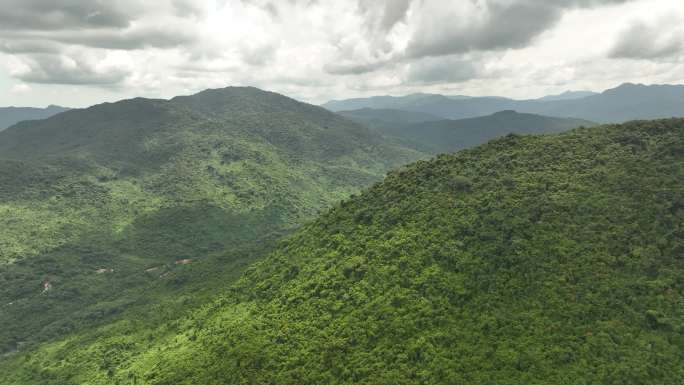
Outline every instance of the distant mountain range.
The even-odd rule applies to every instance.
[[[418,94],[401,97],[384,96],[361,99],[353,99],[327,102],[323,107],[335,111],[355,110],[364,108],[395,109],[425,113],[449,119],[461,119],[487,115],[504,110],[513,110],[524,113],[530,113],[551,116],[576,118],[605,123],[621,122],[639,119],[651,119],[684,116],[684,85],[646,85],[626,83],[616,88],[607,90],[599,94],[587,92],[573,92],[531,100],[516,100],[499,97],[476,97],[468,98],[429,94]]]
[[[1,131],[21,121],[45,119],[62,112],[69,110],[68,108],[54,105],[51,105],[46,108],[18,107],[0,107],[0,131]]]
[[[396,138],[404,145],[411,146],[424,152],[437,153],[452,152],[482,144],[492,139],[510,134],[533,134],[556,133],[582,126],[589,127],[597,124],[587,120],[568,118],[558,118],[526,113],[520,113],[510,110],[503,111],[481,117],[456,120],[443,119],[427,113],[396,110],[377,110],[365,108],[360,110],[339,112],[339,114],[374,129],[387,137]]]
[[[543,101],[548,101],[569,100],[578,99],[590,96],[597,95],[598,93],[590,91],[567,91],[560,94],[554,95],[550,95],[537,99]]]

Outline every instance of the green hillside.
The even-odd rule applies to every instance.
[[[29,353],[43,341],[64,339],[73,332],[85,332],[90,327],[142,316],[147,326],[175,318],[223,290],[249,263],[271,249],[274,241],[315,215],[317,211],[382,178],[388,169],[423,157],[415,151],[384,144],[380,136],[325,110],[275,94],[251,88],[226,88],[168,100],[133,99],[65,112],[46,120],[20,123],[0,133],[0,257],[0,361]]]
[[[362,109],[336,112],[341,116],[366,126],[383,136],[388,142],[400,146],[411,148],[421,152],[430,153],[436,153],[435,146],[432,139],[429,135],[424,136],[419,132],[412,131],[425,122],[432,122],[443,121],[444,119],[433,115],[417,112],[401,110],[364,108]]]
[[[150,334],[133,333],[109,338],[80,338],[46,346],[29,357],[5,361],[0,370],[1,383],[185,384],[678,384],[684,376],[684,260],[684,120],[666,120],[580,129],[554,136],[509,136],[477,148],[415,164],[390,173],[385,181],[342,203],[287,238],[268,258],[250,268],[227,294],[181,321],[169,323]]]

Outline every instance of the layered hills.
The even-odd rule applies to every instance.
[[[0,133],[0,261],[0,354],[11,357],[29,352],[44,341],[57,339],[117,320],[139,318],[158,323],[202,304],[203,300],[220,292],[246,265],[269,250],[275,240],[289,232],[327,206],[381,179],[387,170],[425,156],[413,150],[388,144],[375,132],[321,108],[253,88],[225,88],[167,100],[133,99],[65,112],[45,120],[22,122]]]
[[[52,105],[45,108],[19,107],[0,107],[0,131],[1,131],[21,121],[30,120],[37,120],[44,119],[68,110],[68,108]]]
[[[453,152],[482,144],[490,140],[510,134],[536,134],[557,133],[582,126],[590,127],[596,124],[582,119],[562,118],[557,118],[533,114],[519,113],[512,111],[502,111],[486,116],[474,118],[456,120],[442,119],[424,113],[398,110],[385,110],[363,109],[352,111],[343,111],[338,114],[368,126],[387,137],[399,139],[399,143],[433,154]]]
[[[29,357],[5,361],[0,376],[3,383],[290,384],[646,384],[677,384],[684,376],[684,188],[684,120],[676,119],[577,129],[558,135],[530,136],[509,135],[476,148],[418,163],[392,171],[384,181],[340,203],[288,237],[265,259],[246,270],[244,276],[216,301],[191,315],[148,334],[132,332],[109,338],[86,338],[48,345]]]
[[[365,108],[383,109],[387,108],[426,113],[448,119],[462,119],[487,115],[504,110],[514,110],[519,112],[582,119],[603,123],[618,123],[636,119],[649,119],[681,117],[684,103],[684,85],[647,85],[626,83],[598,94],[588,93],[574,93],[532,100],[516,100],[499,97],[454,97],[430,94],[418,94],[401,97],[379,97],[333,101],[323,105],[333,111],[355,110]]]

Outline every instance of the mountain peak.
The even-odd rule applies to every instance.
[[[514,110],[510,109],[506,109],[508,110],[504,110],[496,112],[491,116],[505,116],[518,115],[518,112]]]
[[[646,85],[641,83],[637,83],[625,82],[627,83],[623,83],[613,89],[628,89],[641,88],[645,88],[650,87]]]
[[[269,113],[293,111],[333,115],[322,108],[301,102],[281,94],[252,87],[240,87],[231,86],[222,88],[207,89],[191,95],[179,96],[170,99],[171,103],[182,105],[203,113],[212,115],[237,114]]]
[[[605,92],[618,91],[647,89],[652,90],[667,89],[671,89],[684,88],[684,85],[668,84],[649,84],[637,83],[625,82],[614,88],[606,90]]]
[[[538,100],[543,101],[552,101],[571,100],[584,98],[590,96],[596,95],[598,93],[591,91],[578,91],[568,90],[560,94],[552,95],[548,95],[543,97]]]

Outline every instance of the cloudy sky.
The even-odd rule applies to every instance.
[[[626,82],[657,83],[684,83],[684,5],[681,0],[153,0],[0,0],[0,105],[44,106],[51,103],[77,107],[135,96],[166,97],[230,85],[250,85],[276,91],[317,104],[331,99],[384,94],[400,95],[415,92],[502,96],[530,98],[569,90],[602,90]]]

